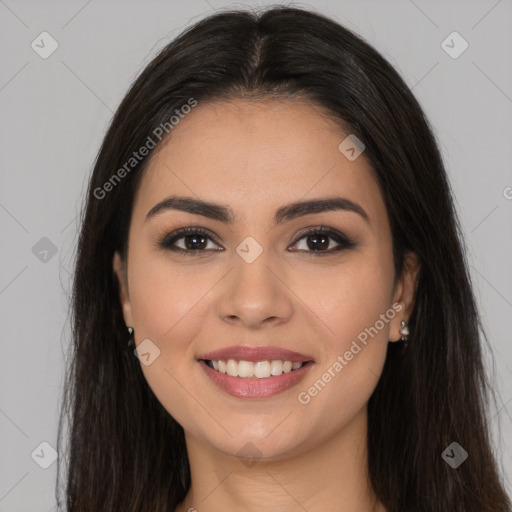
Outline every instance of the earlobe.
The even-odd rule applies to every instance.
[[[113,270],[117,278],[119,286],[119,297],[123,312],[123,316],[126,324],[129,326],[133,326],[133,322],[131,304],[127,282],[125,267],[125,263],[118,252],[116,251],[113,257]]]
[[[389,335],[390,341],[400,341],[403,335],[400,331],[403,327],[401,323],[403,321],[408,322],[412,312],[414,305],[417,282],[420,266],[419,259],[415,253],[410,252],[406,254],[401,277],[397,283],[395,289],[393,304],[400,304],[401,308],[394,318],[390,323],[390,330]]]

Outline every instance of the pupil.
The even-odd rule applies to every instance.
[[[328,242],[328,238],[326,235],[321,234],[317,235],[311,235],[307,238],[313,240],[313,244],[312,244],[307,243],[311,250],[312,249],[318,249],[327,248],[329,244]],[[318,240],[322,240],[323,242],[319,243],[318,244]]]
[[[185,238],[185,244],[187,248],[188,249],[193,250],[205,248],[205,236],[201,235],[186,235]],[[197,243],[197,240],[201,240],[201,246],[199,247],[193,245]],[[191,238],[193,241],[192,243],[188,243]]]

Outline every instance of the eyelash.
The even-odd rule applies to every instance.
[[[189,257],[197,257],[201,253],[210,252],[205,249],[198,249],[194,250],[178,248],[172,246],[176,241],[184,237],[185,235],[198,234],[204,235],[218,245],[208,231],[199,227],[182,228],[164,236],[157,242],[157,246],[162,249],[170,250],[174,252],[180,253],[184,256]],[[301,234],[299,238],[292,244],[295,245],[304,238],[310,235],[315,234],[327,235],[339,244],[338,248],[321,251],[315,251],[311,250],[307,251],[301,250],[293,251],[296,252],[303,252],[308,253],[314,256],[322,256],[331,254],[346,249],[350,249],[357,245],[345,235],[331,228],[325,228],[322,226],[319,228],[315,228]]]

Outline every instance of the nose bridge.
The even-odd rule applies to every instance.
[[[252,237],[246,237],[237,247],[233,260],[235,275],[235,286],[239,288],[244,287],[252,290],[254,296],[271,293],[275,285],[276,276],[272,270],[272,265],[276,266],[276,261],[272,262],[271,251],[268,247],[264,247]]]

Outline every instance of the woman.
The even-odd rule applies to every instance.
[[[74,348],[63,411],[71,414],[66,503],[69,511],[279,511],[497,512],[511,509],[491,448],[485,404],[491,390],[482,366],[479,321],[448,181],[435,139],[420,106],[390,64],[358,36],[321,15],[295,8],[275,7],[257,15],[249,11],[223,12],[202,20],[165,47],[136,80],[119,107],[102,144],[90,182],[77,255],[73,310]]]

